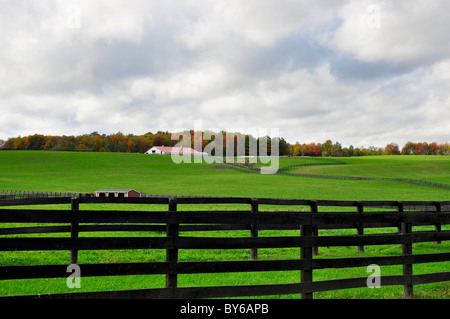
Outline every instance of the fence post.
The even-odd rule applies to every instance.
[[[406,221],[406,217],[403,217],[403,221],[401,222],[400,231],[401,235],[407,235],[403,244],[402,245],[402,252],[403,256],[408,256],[412,255],[412,236],[407,236],[412,234],[412,224]],[[413,272],[413,266],[410,262],[406,264],[403,264],[403,275],[405,278],[405,282],[403,286],[403,293],[405,298],[412,297],[413,295],[413,284],[412,280]],[[398,202],[398,211],[403,214],[404,212],[404,207],[403,203]]]
[[[357,235],[362,236],[364,235],[364,227],[363,223],[358,223],[357,228]],[[364,209],[363,203],[359,202],[356,202],[357,209],[357,213],[362,215],[359,216],[362,216]],[[357,246],[357,250],[359,253],[363,253],[364,251],[364,246]]]
[[[396,202],[397,210],[398,213],[403,213],[404,211],[404,207],[403,203],[399,202]],[[402,232],[402,224],[400,223],[401,224],[397,224],[398,232],[400,235]]]
[[[258,236],[258,228],[256,224],[252,224],[250,225],[251,237],[253,238],[257,238]],[[254,213],[258,213],[258,200],[256,199],[251,199],[251,212]],[[251,248],[250,255],[251,260],[257,260],[258,258],[258,248]]]
[[[317,201],[313,201],[311,204],[311,213],[314,214],[318,213],[318,208]],[[318,236],[318,226],[314,225],[311,225],[312,236]],[[312,247],[312,249],[313,255],[318,256],[319,254],[319,248],[317,247]]]
[[[442,212],[442,208],[441,203],[437,202],[435,202],[436,212],[438,213]],[[435,228],[437,233],[441,232],[441,225],[442,224],[438,223],[436,225],[435,223]],[[439,240],[435,242],[437,243],[435,244],[441,244],[441,241]]]
[[[76,212],[79,211],[79,198],[77,197],[72,197],[71,202],[71,212],[73,216],[76,216]],[[71,225],[71,238],[78,238],[79,234],[79,226],[77,222],[72,222]],[[70,264],[77,264],[78,262],[78,250],[71,250],[70,257]]]
[[[301,260],[305,261],[305,268],[301,272],[301,283],[307,284],[308,283],[312,283],[313,279],[312,261],[313,257],[313,247],[305,244],[300,249]],[[314,211],[317,211],[317,201],[311,201],[310,205],[311,209],[310,211],[311,215],[311,219],[308,224],[301,225],[301,230],[300,235],[303,237],[307,237],[311,238],[313,236],[312,219],[312,215]],[[313,299],[313,292],[307,292],[305,293],[301,293],[301,299]]]
[[[175,289],[177,286],[177,274],[170,273],[172,274],[166,274],[166,288],[172,288],[172,298],[176,297],[175,296]],[[166,236],[175,238],[179,236],[179,224],[166,224]],[[178,249],[172,248],[166,250],[166,262],[176,263],[178,260]],[[169,212],[177,212],[177,203],[175,198],[169,198]]]

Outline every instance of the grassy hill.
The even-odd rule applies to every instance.
[[[132,188],[149,194],[182,195],[241,196],[289,198],[359,200],[449,200],[450,194],[448,190],[398,182],[341,180],[310,178],[294,176],[250,174],[216,164],[200,163],[174,163],[169,156],[148,155],[132,153],[92,153],[70,152],[20,151],[1,151],[0,156],[0,189],[36,191],[89,192],[102,188]],[[296,172],[328,175],[378,177],[401,177],[450,184],[450,158],[435,156],[377,156],[357,158],[340,158],[346,165],[314,166],[305,166],[288,169],[287,172]],[[312,163],[323,163],[324,159],[290,158],[280,158],[280,167]]]

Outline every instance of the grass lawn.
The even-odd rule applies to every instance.
[[[279,198],[354,200],[425,200],[429,201],[450,200],[450,191],[443,189],[396,182],[339,180],[308,178],[292,176],[249,174],[216,164],[174,164],[169,156],[156,156],[140,154],[59,152],[22,151],[0,151],[0,189],[12,190],[78,192],[92,192],[100,188],[132,188],[148,194],[264,197]],[[300,173],[352,176],[407,178],[450,184],[450,158],[434,156],[376,156],[378,157],[340,158],[346,165],[316,166],[306,166],[289,169]],[[233,285],[299,282],[300,271],[186,275],[179,275],[179,286]],[[82,277],[82,288],[76,291],[133,289],[165,286],[165,277],[160,275],[147,276],[97,277],[92,278]],[[114,251],[80,251],[78,263],[165,261],[165,250],[143,250],[129,251],[118,250]],[[0,282],[0,295],[29,294],[55,292],[70,292],[66,285],[66,278],[31,280],[8,280]],[[69,252],[51,252],[0,252],[0,265],[53,264],[69,264]],[[315,293],[314,298],[402,298],[402,286],[395,286],[376,289],[364,288]],[[250,250],[180,250],[179,261],[228,260],[249,260]],[[401,246],[367,246],[364,253],[356,253],[356,247],[323,247],[316,258],[401,254]],[[366,268],[314,270],[314,281],[352,277],[367,277]],[[415,298],[450,298],[449,282],[414,286]],[[299,259],[299,249],[280,249],[260,249],[259,259]],[[450,242],[443,242],[440,246],[434,243],[414,244],[413,253],[450,252]],[[142,210],[159,209],[155,206],[135,205],[105,205],[81,205],[81,209],[133,209]],[[450,271],[450,263],[414,265],[414,273],[425,273]],[[184,236],[250,236],[248,231],[222,232],[180,233]],[[106,234],[98,233],[81,233],[80,236],[164,236],[164,233],[140,232],[123,234],[115,232]],[[280,158],[280,167],[310,163],[320,163],[319,159]],[[260,231],[260,236],[298,235],[300,231]],[[383,274],[402,274],[401,266],[381,267]],[[321,235],[337,235],[356,231],[321,230]],[[215,207],[184,205],[186,209],[210,209]],[[270,296],[267,298],[299,298],[298,294],[286,296]],[[247,205],[220,208],[223,209],[248,209]],[[56,205],[53,209],[68,209],[68,205]],[[69,234],[52,234],[47,236],[69,236]],[[298,207],[286,207],[293,210],[302,210]],[[19,235],[33,237],[46,235]],[[263,209],[277,209],[271,206]]]

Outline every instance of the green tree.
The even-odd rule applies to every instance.
[[[354,155],[354,149],[353,145],[350,145],[348,149],[348,156],[350,156],[350,157]]]
[[[338,142],[336,142],[331,148],[331,156],[335,157],[339,157],[342,156],[342,147],[340,143]]]
[[[331,140],[327,140],[326,142],[322,144],[322,155],[323,157],[327,157],[332,155],[332,148],[333,144]]]
[[[285,141],[286,140],[282,137],[278,139],[279,147],[279,155],[281,156],[285,155],[289,155],[289,144]]]

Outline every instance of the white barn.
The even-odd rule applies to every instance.
[[[145,153],[145,154],[166,155],[181,155],[202,156],[207,156],[208,154],[204,152],[200,152],[188,147],[174,147],[158,146],[154,146],[146,152]]]
[[[152,148],[148,150],[148,151],[144,153],[147,154],[154,154],[161,155],[163,154],[163,150],[162,152],[161,147],[152,147]]]

